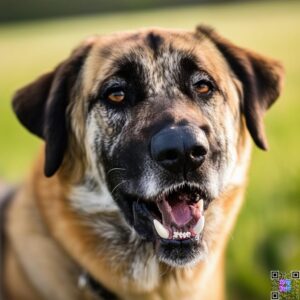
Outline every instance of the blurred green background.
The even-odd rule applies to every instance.
[[[231,235],[227,255],[226,275],[228,299],[233,300],[269,299],[271,283],[269,277],[270,270],[291,271],[300,268],[300,89],[300,1],[277,1],[258,2],[207,4],[160,8],[126,12],[114,12],[103,14],[97,14],[64,18],[57,19],[2,23],[0,27],[0,55],[1,59],[0,84],[0,177],[12,182],[21,180],[25,175],[36,155],[41,142],[21,127],[11,111],[10,100],[15,90],[53,67],[66,56],[78,41],[94,33],[99,34],[150,26],[157,26],[192,29],[199,23],[209,24],[216,28],[219,32],[240,45],[279,59],[283,62],[286,68],[286,82],[283,94],[279,100],[266,116],[266,124],[270,147],[270,151],[266,153],[255,149],[253,155],[253,160],[245,202],[234,231]]]

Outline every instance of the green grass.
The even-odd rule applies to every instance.
[[[150,26],[174,27],[192,29],[196,24],[205,23],[212,25],[221,33],[241,45],[280,59],[284,64],[287,72],[285,90],[279,101],[266,116],[266,126],[271,150],[267,153],[255,149],[250,175],[250,181],[245,204],[230,240],[227,258],[227,282],[229,299],[269,299],[270,286],[269,273],[270,269],[286,271],[293,269],[300,269],[300,200],[300,102],[298,98],[300,94],[300,3],[286,1],[278,2],[235,4],[191,7],[142,12],[103,15],[52,21],[43,21],[10,25],[0,27],[0,55],[1,59],[0,90],[0,176],[10,180],[18,180],[24,176],[37,152],[40,141],[28,133],[19,125],[10,109],[10,99],[15,90],[53,67],[69,53],[73,46],[86,36],[96,33],[106,33]]]

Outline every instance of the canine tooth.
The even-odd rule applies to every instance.
[[[169,231],[157,220],[155,219],[153,220],[154,226],[159,236],[165,239],[167,239],[169,236]]]
[[[199,199],[199,204],[198,205],[200,212],[203,212],[204,204],[204,202],[202,198],[200,201]]]
[[[173,239],[179,238],[178,237],[178,232],[174,232],[173,235]]]
[[[201,216],[199,220],[193,229],[196,235],[199,235],[202,231],[204,227],[205,221],[205,220],[204,216]]]

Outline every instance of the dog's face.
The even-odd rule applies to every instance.
[[[53,175],[64,161],[71,160],[71,165],[82,164],[83,178],[100,183],[108,192],[108,204],[118,208],[128,223],[146,243],[153,243],[157,259],[173,266],[181,266],[193,263],[202,256],[210,237],[204,234],[207,223],[206,211],[211,203],[221,195],[233,182],[233,176],[245,147],[245,122],[258,147],[267,148],[263,130],[262,115],[278,96],[282,71],[278,63],[236,47],[206,28],[202,27],[195,32],[150,30],[92,38],[77,50],[53,72],[46,75],[17,94],[14,101],[15,110],[21,121],[33,132],[46,139],[46,162],[45,171],[47,176]],[[65,157],[73,152],[73,159]]]

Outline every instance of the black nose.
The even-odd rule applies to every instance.
[[[207,138],[204,131],[199,128],[188,126],[175,126],[173,127],[165,128],[152,137],[151,142],[151,154],[153,159],[166,169],[172,172],[187,172],[198,168],[204,161],[209,147]]]

